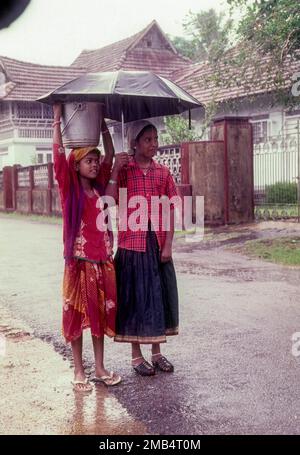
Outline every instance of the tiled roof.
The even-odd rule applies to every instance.
[[[48,66],[36,64],[20,61],[6,57],[0,57],[0,69],[1,71],[1,62],[8,78],[11,83],[10,88],[4,98],[6,100],[15,100],[34,101],[41,96],[67,82],[85,73],[86,71],[82,69],[74,67]]]
[[[100,49],[94,50],[83,50],[81,53],[72,64],[71,67],[76,67],[78,66],[84,68],[89,72],[108,71],[112,71],[120,69],[120,63],[124,58],[127,49],[134,43],[136,38],[141,34],[139,33],[133,36],[104,47]]]
[[[128,53],[126,59],[123,63],[121,69],[126,70],[142,70],[151,71],[159,75],[164,77],[169,78],[172,73],[177,70],[181,69],[184,65],[186,68],[187,62],[182,60],[182,58],[174,58],[174,54],[173,54],[168,50],[161,50],[139,49],[134,49]]]
[[[280,87],[290,87],[293,83],[291,78],[293,74],[300,71],[300,60],[296,61],[292,61],[288,57],[283,64],[283,85],[276,84],[276,73],[270,72],[269,67],[271,60],[269,56],[257,55],[256,60],[257,64],[248,66],[245,71],[242,65],[220,63],[219,70],[227,83],[220,86],[216,81],[216,73],[214,67],[208,62],[195,63],[173,73],[169,78],[186,90],[201,102],[207,104],[212,100],[219,102],[265,93],[274,92]],[[227,62],[233,61],[236,57],[239,49],[236,47],[227,53]]]
[[[154,20],[148,27],[133,36],[96,50],[84,50],[73,63],[72,67],[77,66],[84,67],[88,72],[108,71],[112,71],[121,69],[126,70],[150,70],[162,76],[168,77],[173,72],[191,63],[190,60],[180,55],[175,49],[171,43]],[[147,39],[153,32],[157,33],[165,45],[163,49],[161,48],[139,46],[142,40]]]

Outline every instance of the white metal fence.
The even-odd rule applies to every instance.
[[[263,130],[260,131],[261,136],[255,136],[258,131],[254,128],[253,138],[254,168],[254,190],[255,214],[257,218],[271,218],[275,219],[282,218],[299,217],[299,203],[300,149],[300,122],[299,118],[294,118],[286,121],[280,133],[275,136],[267,136]]]

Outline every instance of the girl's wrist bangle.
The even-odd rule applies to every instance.
[[[52,124],[52,128],[53,127],[57,125],[62,123],[61,122],[60,120],[56,120],[58,121],[54,121]]]
[[[113,184],[117,184],[117,181],[112,179],[110,179],[108,183]]]

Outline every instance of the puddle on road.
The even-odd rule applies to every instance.
[[[5,307],[0,306],[0,338],[2,349],[0,353],[0,378],[1,388],[0,397],[1,401],[0,414],[0,434],[79,434],[111,435],[140,434],[148,434],[145,426],[131,417],[127,411],[103,384],[98,384],[90,394],[73,391],[71,383],[72,375],[70,364],[54,351],[52,346],[34,337],[30,328],[24,326],[22,322],[11,317]]]
[[[103,392],[103,386],[97,386],[92,393],[88,394],[77,393],[73,392],[73,400],[70,407],[70,418],[68,434],[86,434],[111,435],[115,434],[119,435],[132,434],[147,434],[145,427],[141,424],[133,420],[127,412],[121,405],[115,397],[105,390]]]

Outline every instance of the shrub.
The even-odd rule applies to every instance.
[[[278,182],[271,185],[266,185],[266,203],[271,203],[292,204],[297,204],[297,184],[290,182]]]

